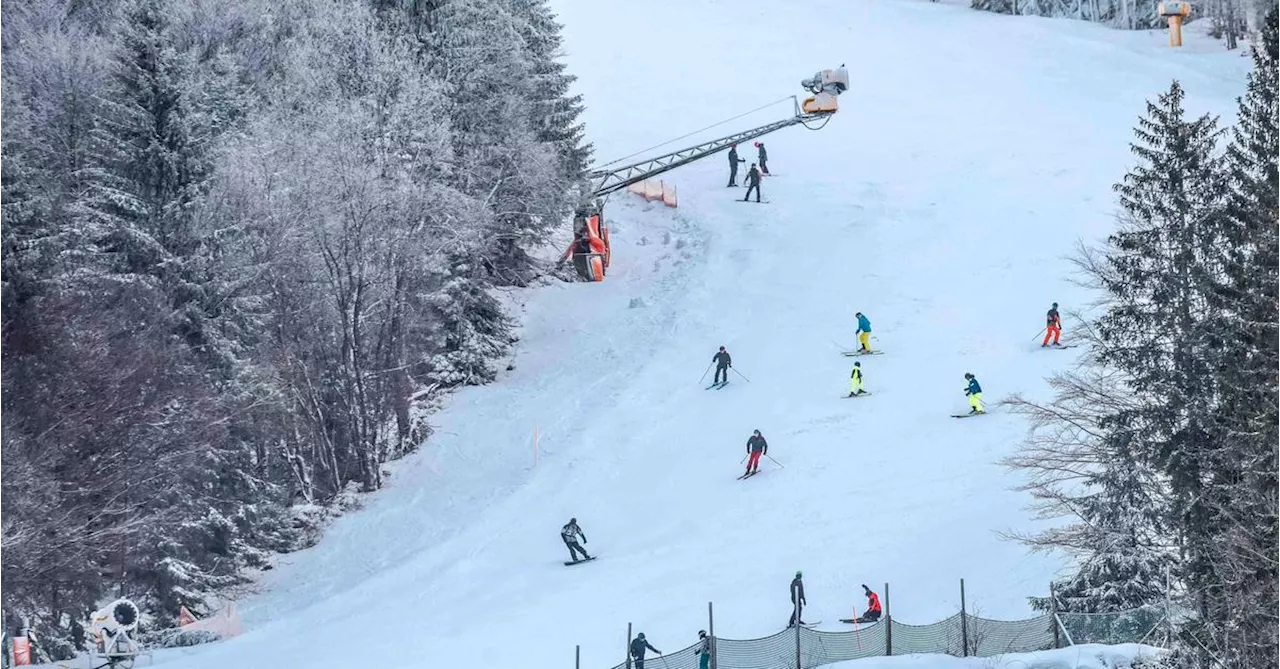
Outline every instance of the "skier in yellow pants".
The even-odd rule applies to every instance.
[[[862,371],[860,368],[860,362],[855,362],[851,375],[851,389],[848,397],[852,397],[858,395],[867,394],[863,387],[863,380]]]
[[[870,352],[869,341],[871,330],[871,326],[867,317],[859,311],[855,316],[857,320],[857,329],[856,333],[860,344],[859,352],[864,353]]]
[[[971,407],[971,413],[981,414],[985,412],[981,399],[981,394],[982,390],[976,378],[970,373],[966,373],[965,378],[969,381],[964,393],[968,396]]]

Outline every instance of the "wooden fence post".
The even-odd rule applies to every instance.
[[[961,615],[962,651],[962,657],[968,657],[968,631],[964,581],[963,577],[960,581]]]

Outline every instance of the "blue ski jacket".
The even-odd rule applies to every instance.
[[[975,376],[969,379],[968,386],[966,390],[966,395],[970,395],[979,393],[983,392]]]
[[[871,327],[869,321],[865,315],[861,315],[857,317],[857,327],[858,331],[871,333]]]

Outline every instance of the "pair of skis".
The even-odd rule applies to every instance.
[[[703,389],[705,390],[717,389],[722,389],[728,384],[728,380],[725,381],[714,383]]]
[[[854,350],[850,351],[842,351],[842,355],[849,357],[854,357],[866,355],[881,355],[885,352],[882,350],[869,350],[865,351],[861,350]]]
[[[872,393],[865,391],[854,394],[848,394],[841,397],[845,399],[849,399],[867,396],[871,395]]]
[[[736,478],[738,480],[743,480],[751,477],[759,473],[759,470],[749,472],[745,473]]]

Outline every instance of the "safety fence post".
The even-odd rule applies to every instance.
[[[625,646],[625,654],[626,658],[625,663],[626,669],[631,669],[632,665],[630,649],[632,634],[632,623],[629,622],[627,628],[627,634]]]
[[[968,657],[968,631],[964,581],[963,577],[960,581],[961,620],[962,648],[962,656]]]
[[[890,599],[889,584],[886,582],[884,586],[884,605],[886,632],[886,641],[885,656],[892,656],[892,629],[893,631],[890,603]]]
[[[801,662],[801,628],[804,627],[800,624],[801,618],[801,612],[800,597],[797,596],[794,607],[795,649],[796,669],[803,669]]]
[[[710,669],[717,669],[717,644],[714,627],[714,619],[712,602],[708,602],[708,617],[709,621],[708,630],[708,635],[710,639]]]
[[[580,645],[575,645],[575,669],[580,669]]]

